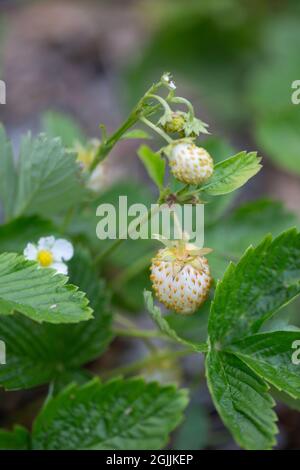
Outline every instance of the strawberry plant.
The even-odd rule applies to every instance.
[[[200,136],[208,133],[208,126],[196,117],[192,103],[176,93],[176,85],[169,74],[164,74],[142,97],[119,129],[109,136],[103,124],[101,140],[88,141],[83,132],[66,117],[50,113],[44,119],[44,132],[36,137],[25,135],[16,159],[3,126],[0,132],[0,196],[3,212],[3,223],[0,228],[0,338],[5,347],[5,363],[0,365],[0,383],[7,393],[47,385],[44,401],[36,412],[31,429],[17,423],[12,430],[0,430],[0,449],[159,449],[166,445],[172,432],[183,419],[189,396],[187,389],[157,381],[148,381],[140,375],[147,367],[159,372],[164,364],[171,373],[182,357],[196,355],[199,360],[204,355],[207,384],[216,410],[238,445],[246,449],[269,449],[275,445],[277,429],[274,397],[279,390],[282,399],[299,407],[300,377],[297,355],[300,333],[279,312],[300,294],[300,234],[294,226],[299,222],[279,204],[265,200],[252,202],[232,209],[233,194],[261,170],[260,159],[255,152],[240,151],[232,156],[230,148],[220,140],[207,137],[199,144]],[[130,239],[120,235],[101,240],[97,239],[100,203],[114,202],[124,194],[135,204],[147,203],[148,211],[130,222],[128,235],[140,234],[149,221],[164,207],[173,215],[177,239],[153,232],[150,240]],[[156,206],[148,208],[151,200],[142,187],[119,182],[111,187],[104,187],[103,176],[111,152],[121,139],[147,140],[155,134],[154,146],[140,145],[138,155],[157,191]],[[99,359],[118,337],[141,339],[149,350],[149,354],[115,368],[107,368]],[[188,232],[179,223],[174,207],[190,205],[193,211],[200,203],[205,205],[205,242],[208,248],[194,244]],[[145,308],[154,328],[142,329],[132,312]],[[159,250],[158,241],[166,246]]]

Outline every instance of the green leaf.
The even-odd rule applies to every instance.
[[[187,404],[187,396],[184,390],[178,390],[173,386],[161,386],[156,383],[146,383],[141,379],[132,379],[128,380],[116,379],[104,384],[100,383],[97,378],[80,387],[72,385],[53,398],[49,400],[41,411],[33,426],[33,449],[55,449],[126,450],[157,449],[161,448],[166,444],[169,434],[178,424],[182,418],[182,413]]]
[[[206,370],[208,385],[216,408],[222,419],[231,432],[237,443],[242,447],[249,450],[262,449],[270,449],[275,443],[274,435],[278,432],[275,424],[276,416],[272,409],[274,403],[268,391],[268,386],[239,359],[233,355],[214,351],[210,351],[206,360]]]
[[[138,151],[138,155],[143,163],[150,177],[154,182],[160,190],[163,186],[166,162],[164,161],[158,153],[153,152],[148,146],[142,145]]]
[[[42,126],[43,130],[48,136],[53,138],[60,137],[64,146],[67,147],[73,147],[76,142],[84,144],[87,140],[84,132],[80,126],[76,122],[72,117],[65,114],[51,111],[45,113],[42,117]]]
[[[56,395],[61,392],[64,388],[68,386],[72,383],[79,385],[83,385],[92,380],[94,376],[89,370],[83,369],[76,369],[74,370],[68,370],[64,371],[58,375],[54,378],[51,384],[51,389],[52,395]]]
[[[70,366],[76,367],[99,357],[106,349],[113,338],[112,329],[112,314],[110,302],[110,294],[108,289],[103,280],[99,279],[91,258],[87,251],[77,249],[74,257],[71,261],[69,266],[70,270],[69,273],[71,282],[85,292],[89,300],[95,316],[86,322],[81,322],[74,325],[59,325],[58,335],[65,339],[64,349],[60,355],[64,357],[69,361]]]
[[[40,238],[51,235],[56,236],[60,235],[58,228],[53,223],[53,222],[38,216],[32,216],[28,217],[23,217],[15,219],[10,222],[0,226],[0,252],[15,252],[22,253],[29,242],[37,243]]]
[[[249,152],[243,151],[232,157],[219,163],[215,166],[213,175],[207,183],[203,186],[200,189],[206,193],[215,196],[229,193],[241,187],[252,177],[259,172],[262,166],[260,164],[261,158],[258,158],[256,152]]]
[[[15,311],[21,313],[30,318],[39,322],[46,321],[52,323],[74,323],[91,318],[92,310],[88,306],[88,301],[84,293],[81,292],[74,286],[67,284],[68,278],[63,275],[57,274],[51,269],[43,268],[39,268],[36,262],[26,260],[23,256],[12,253],[5,253],[0,255],[0,314],[11,314]]]
[[[208,202],[205,206],[205,220],[206,226],[213,223],[218,221],[221,217],[231,205],[234,199],[238,195],[234,191],[226,195],[216,196],[210,196],[206,194],[204,199]],[[213,159],[215,164],[224,160],[230,155],[234,154],[234,148],[225,141],[225,140],[214,137],[210,137],[205,139],[201,145],[209,152]]]
[[[20,426],[15,426],[12,431],[7,431],[0,428],[0,450],[29,450],[30,446],[30,435],[28,431],[24,427]]]
[[[229,429],[237,443],[242,447],[251,450],[260,449],[270,449],[275,443],[274,435],[278,432],[275,424],[276,416],[272,409],[274,403],[268,391],[267,385],[245,364],[238,358],[233,355],[220,352],[212,351],[209,352],[206,361],[206,369],[208,384],[215,406],[224,423]]]
[[[17,182],[16,181],[16,172],[14,164],[12,147],[10,142],[8,139],[4,129],[2,125],[0,125],[0,182],[1,180],[0,189],[0,200],[3,206],[5,217],[7,220],[12,214]]]
[[[256,201],[244,204],[221,219],[222,229],[220,231],[220,221],[206,228],[205,237],[205,244],[214,250],[209,257],[210,264],[212,271],[214,277],[221,279],[230,260],[237,261],[251,244],[256,245],[270,232],[274,237],[293,226],[300,226],[296,215],[286,210],[281,203],[267,200],[258,200]],[[206,211],[210,208],[205,208],[205,219],[206,217]]]
[[[220,230],[220,226],[218,222],[212,227],[208,227],[205,234],[207,245],[211,247],[218,252],[225,253],[233,259],[240,257],[243,253],[251,244],[255,245],[261,242],[262,238],[271,233],[274,237],[293,226],[300,227],[299,220],[296,215],[285,208],[282,203],[265,199],[261,199],[242,204],[237,208],[230,212],[227,216],[222,218],[222,230]]]
[[[218,283],[211,309],[209,320],[208,329],[211,342],[216,343],[227,344],[244,336],[257,333],[264,322],[270,318],[275,312],[288,303],[300,293],[300,234],[293,228],[287,231],[272,241],[272,237],[268,237],[255,249],[250,247],[246,252],[237,265],[230,264],[221,282]]]
[[[66,377],[73,378],[78,375],[78,369],[84,364],[98,357],[104,352],[112,338],[112,332],[111,328],[112,318],[108,300],[107,290],[102,282],[98,280],[90,259],[86,252],[76,249],[75,255],[70,264],[69,269],[71,281],[87,292],[91,305],[94,310],[94,318],[74,325],[54,325],[47,323],[40,324],[20,315],[6,316],[1,318],[0,327],[0,339],[6,343],[6,364],[0,367],[0,384],[8,390],[15,389],[30,388],[53,380],[57,386],[65,381]]]
[[[122,139],[122,140],[127,139],[152,139],[152,137],[149,133],[144,130],[140,129],[133,129],[123,134]]]
[[[197,352],[207,352],[207,347],[206,343],[195,343],[191,341],[182,338],[177,335],[176,331],[172,329],[166,319],[162,315],[161,311],[159,307],[154,305],[152,293],[149,291],[145,291],[144,295],[146,306],[153,320],[163,334],[179,343],[188,347]]]
[[[234,148],[224,139],[219,138],[214,136],[209,136],[204,139],[201,144],[209,153],[213,159],[215,164],[224,161],[227,157],[228,159],[228,155],[232,155],[234,151]]]
[[[294,398],[300,398],[300,376],[299,365],[293,363],[292,358],[294,352],[293,343],[298,340],[300,345],[300,331],[277,331],[273,332],[258,334],[242,339],[230,345],[229,349],[236,355],[256,373],[275,387],[289,394]]]
[[[49,138],[42,134],[34,139],[28,136],[22,141],[18,165],[18,181],[14,211],[14,216],[37,214],[44,216],[61,212],[81,201],[84,195],[84,189],[80,181],[79,167],[76,161],[75,155],[65,150],[59,138]]]

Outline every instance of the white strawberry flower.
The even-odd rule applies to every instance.
[[[157,234],[155,238],[163,243],[167,247],[159,250],[156,256],[152,259],[152,263],[150,269],[151,273],[150,278],[152,282],[154,292],[159,300],[169,309],[173,310],[177,313],[187,315],[194,313],[204,302],[208,296],[212,281],[208,262],[204,255],[209,254],[212,250],[209,248],[199,248],[188,241],[190,237],[188,233],[182,231],[180,224],[174,212],[174,222],[180,235],[180,240],[169,240]]]
[[[81,143],[75,142],[74,150],[77,154],[77,159],[83,171],[85,172],[89,171],[89,169],[93,162],[98,148],[101,142],[96,139],[91,139],[84,147]],[[88,188],[93,191],[98,192],[102,190],[105,186],[107,182],[106,179],[106,169],[105,162],[100,162],[96,167],[92,173],[87,180],[86,184]]]
[[[168,155],[171,171],[175,178],[184,183],[195,185],[201,184],[208,180],[213,175],[213,160],[207,151],[203,148],[197,146],[191,142],[179,141],[176,144],[172,145]]]
[[[164,73],[161,79],[164,84],[171,90],[176,90],[176,86],[174,81],[171,79],[171,75],[168,73]]]
[[[73,257],[74,251],[72,244],[68,241],[64,239],[57,239],[53,236],[49,236],[40,238],[37,244],[32,243],[28,243],[23,253],[26,259],[30,260],[34,260],[39,263],[40,267],[45,268],[45,267],[54,269],[57,273],[66,274],[68,273],[68,268],[65,262],[70,260]]]

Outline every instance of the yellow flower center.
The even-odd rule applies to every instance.
[[[42,267],[47,267],[51,265],[53,261],[53,256],[51,252],[46,250],[42,250],[38,252],[38,254],[37,258],[39,262]]]

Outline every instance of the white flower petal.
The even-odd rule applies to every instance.
[[[24,256],[29,260],[36,260],[37,258],[38,251],[36,246],[34,244],[30,243],[29,242],[23,252]]]
[[[68,261],[73,257],[74,251],[72,244],[68,241],[64,239],[57,239],[54,244],[52,248],[52,251],[55,261],[60,261],[65,260],[63,261]]]
[[[55,237],[53,236],[49,236],[47,237],[43,237],[39,239],[38,244],[38,250],[46,250],[51,252],[52,250],[52,248],[55,242]]]
[[[68,268],[66,264],[61,262],[56,262],[49,266],[49,267],[55,270],[56,270],[57,273],[67,275],[68,271]]]

